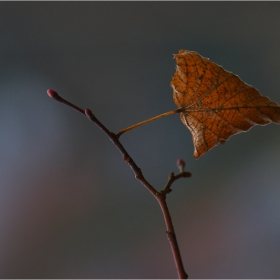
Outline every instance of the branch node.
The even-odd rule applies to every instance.
[[[136,174],[135,173],[135,178],[139,180],[143,177],[141,170]]]
[[[165,190],[160,190],[158,193],[160,194],[157,196],[161,196],[159,197],[165,200],[166,200],[166,195],[172,191],[171,189],[163,189]]]
[[[128,163],[129,161],[130,163],[131,159],[129,156],[125,155],[123,157],[124,161]]]
[[[114,132],[110,132],[110,134],[113,139],[117,139],[118,141],[118,137],[116,137],[116,134]]]
[[[85,113],[86,116],[91,120],[95,117],[91,110],[87,108],[84,113]]]
[[[173,238],[174,238],[175,234],[173,231],[166,231],[167,235],[169,240]]]
[[[166,194],[173,192],[172,191],[172,189],[170,188],[166,190]]]

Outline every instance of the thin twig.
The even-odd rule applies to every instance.
[[[179,279],[188,279],[188,275],[185,271],[180,252],[175,232],[170,214],[166,201],[165,195],[163,195],[161,199],[158,199],[165,221],[167,231],[166,232],[170,244],[174,259]]]
[[[109,138],[115,145],[119,150],[122,153],[124,161],[128,163],[135,175],[135,178],[139,180],[150,192],[157,200],[160,205],[164,218],[166,226],[166,230],[167,236],[169,240],[177,270],[178,276],[181,279],[187,279],[188,277],[187,273],[185,272],[181,256],[174,229],[171,217],[167,206],[166,199],[166,194],[168,191],[164,192],[159,192],[153,187],[150,184],[143,175],[141,170],[130,156],[122,145],[119,140],[119,135],[109,131],[93,114],[90,109],[83,110],[75,105],[67,101],[61,97],[56,92],[52,90],[48,90],[47,92],[49,96],[60,102],[71,107],[86,116],[100,128]],[[168,182],[164,190],[169,190],[172,183],[176,180],[182,177],[191,177],[189,176],[183,176],[185,174],[182,173],[172,177]],[[183,172],[187,174],[189,172]],[[180,174],[180,177],[176,177]]]

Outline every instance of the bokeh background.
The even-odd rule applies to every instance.
[[[0,278],[176,278],[177,274],[165,232],[164,221],[157,202],[143,186],[138,182],[118,151],[100,130],[80,114],[48,97],[45,90],[52,88],[70,101],[84,108],[90,108],[99,119],[114,132],[140,121],[176,108],[173,102],[170,81],[175,69],[173,57],[180,49],[194,50],[236,74],[276,102],[280,102],[280,2],[40,2],[0,2],[0,132]],[[174,115],[138,128],[122,136],[121,141],[143,172],[149,182],[158,190],[162,189],[171,171],[178,172],[175,161],[182,157],[186,162],[186,168],[193,176],[176,182],[168,200],[186,270],[191,278],[280,278],[280,127],[275,124],[255,127],[248,132],[234,136],[224,145],[219,145],[197,160],[193,156],[193,146],[190,133],[179,120],[179,115]]]

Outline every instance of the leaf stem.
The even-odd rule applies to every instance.
[[[163,117],[170,116],[168,115],[176,114],[182,112],[183,109],[182,108],[178,108],[178,109],[167,112],[151,118],[138,123],[123,129],[116,134],[117,137],[120,137],[120,135],[139,126],[143,125],[150,122],[154,121]]]

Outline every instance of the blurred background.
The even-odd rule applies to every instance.
[[[176,278],[177,274],[166,235],[164,222],[158,203],[134,177],[133,173],[109,139],[93,124],[80,114],[48,97],[45,90],[52,88],[65,98],[83,108],[89,108],[111,131],[116,132],[135,123],[176,108],[172,99],[171,78],[175,70],[173,55],[181,49],[194,50],[241,77],[244,81],[254,86],[263,94],[280,104],[280,2],[275,2],[16,2],[0,2],[0,127],[1,131],[0,142],[0,278]],[[186,170],[192,173],[192,178],[176,181],[168,201],[186,270],[191,278],[280,278],[280,127],[275,124],[253,127],[249,132],[236,135],[223,145],[219,145],[197,160],[193,156],[193,146],[190,132],[183,126],[177,114],[137,128],[123,135],[121,141],[134,160],[141,168],[147,180],[158,190],[163,188],[171,171],[177,173],[176,160],[182,157],[186,162]]]

